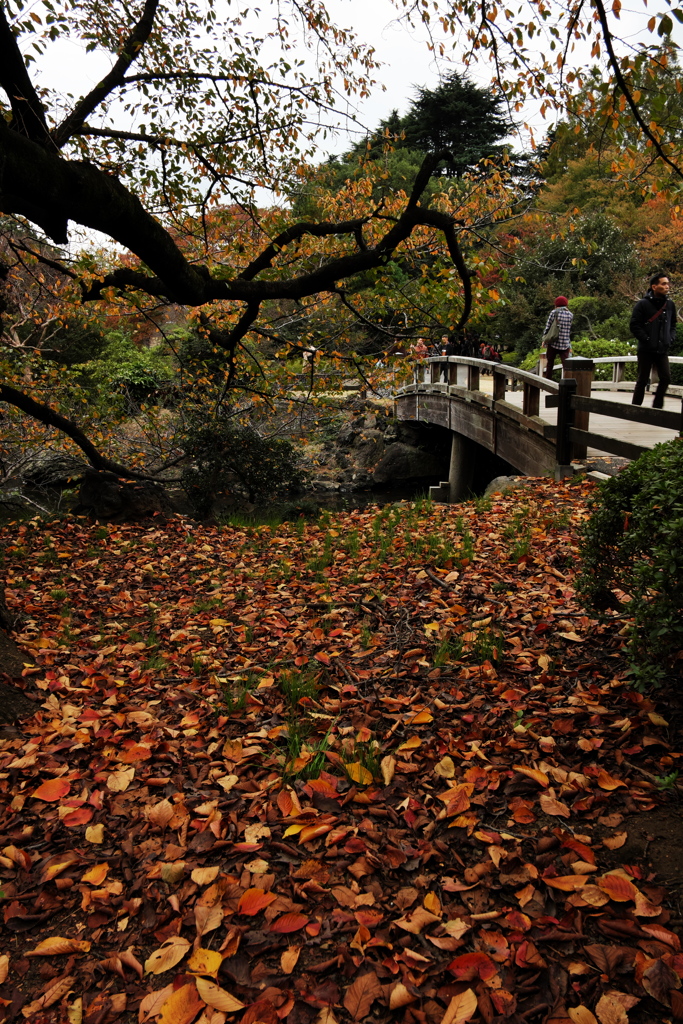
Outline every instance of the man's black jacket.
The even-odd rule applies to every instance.
[[[667,353],[676,340],[676,329],[677,317],[675,305],[671,299],[662,297],[655,297],[650,289],[646,296],[637,302],[633,309],[630,324],[630,331],[636,339],[654,353]]]

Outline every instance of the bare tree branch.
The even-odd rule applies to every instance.
[[[0,383],[0,400],[14,406],[45,425],[55,427],[67,435],[84,453],[93,467],[98,470],[106,470],[128,479],[154,479],[147,474],[138,473],[111,460],[101,454],[85,435],[77,425],[48,406],[35,400],[17,389]]]
[[[116,87],[122,83],[128,69],[139,56],[152,31],[159,0],[146,0],[142,15],[124,42],[117,60],[107,75],[85,96],[80,99],[67,117],[50,135],[57,147],[61,149],[71,137],[79,132],[86,119]]]

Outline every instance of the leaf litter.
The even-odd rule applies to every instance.
[[[0,958],[0,1006],[6,1020],[183,1024],[332,1024],[367,1019],[426,1024],[557,1022],[613,1024],[683,1018],[683,964],[674,899],[645,861],[620,863],[620,849],[628,850],[629,817],[665,805],[677,763],[670,709],[630,689],[621,649],[629,622],[622,614],[598,623],[578,606],[573,587],[579,529],[592,485],[535,481],[512,493],[453,507],[418,503],[334,515],[277,527],[219,528],[176,519],[143,525],[94,526],[82,520],[25,523],[5,529],[8,598],[23,615],[18,640],[35,659],[22,682],[43,704],[17,737],[0,741],[2,911],[5,925]]]

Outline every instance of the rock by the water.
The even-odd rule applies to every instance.
[[[484,493],[487,495],[499,492],[503,492],[517,488],[521,486],[522,478],[513,476],[498,476],[491,481],[487,486]]]
[[[152,481],[126,480],[108,472],[99,472],[89,468],[81,485],[79,496],[80,506],[102,520],[117,519],[123,520],[145,518],[156,513],[164,515],[172,511],[170,499],[162,486]]]
[[[22,466],[20,471],[25,484],[35,488],[49,488],[62,489],[70,487],[82,480],[89,466],[86,461],[70,454],[46,450],[33,452]]]
[[[372,474],[374,483],[382,484],[402,480],[420,479],[432,477],[437,478],[443,471],[443,459],[400,442],[396,442],[388,446],[383,457]]]
[[[385,445],[382,433],[376,430],[365,430],[356,440],[354,446],[354,455],[358,466],[363,469],[370,469],[378,463],[384,454],[385,450]]]

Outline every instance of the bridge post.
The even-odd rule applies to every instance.
[[[473,481],[475,456],[473,442],[457,432],[453,432],[452,437],[449,473],[449,502],[453,503],[467,499],[470,495]]]
[[[559,382],[556,447],[556,478],[560,479],[571,474],[570,464],[572,456],[572,443],[568,432],[574,424],[574,412],[571,400],[577,390],[577,381],[572,378],[562,378]]]
[[[576,379],[576,392],[578,396],[590,398],[595,369],[595,363],[590,359],[579,357],[570,357],[564,362],[563,377]],[[572,425],[581,430],[588,431],[589,427],[589,411],[577,411],[574,415],[574,421]],[[585,459],[587,452],[587,445],[583,443],[574,443],[571,458],[575,460]]]

